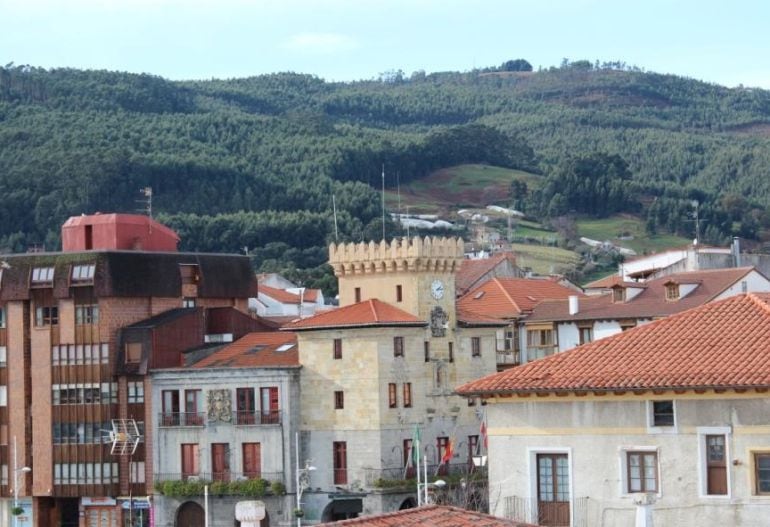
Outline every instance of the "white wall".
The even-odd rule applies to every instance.
[[[761,274],[756,271],[752,271],[745,276],[745,277],[734,284],[729,288],[715,298],[715,300],[719,300],[734,296],[743,292],[742,282],[746,282],[747,292],[770,292],[770,281]]]
[[[531,461],[535,452],[568,451],[571,468],[572,498],[590,497],[575,513],[573,525],[610,526],[633,525],[635,509],[631,495],[625,494],[623,473],[625,450],[653,449],[657,451],[659,466],[659,494],[653,509],[655,525],[684,527],[710,525],[765,525],[770,514],[770,497],[753,495],[753,451],[770,449],[770,430],[766,425],[770,404],[770,398],[688,400],[675,398],[677,425],[670,433],[657,433],[648,427],[648,402],[641,397],[624,398],[607,395],[607,399],[572,402],[532,402],[494,403],[487,406],[490,439],[489,454],[490,507],[493,514],[500,516],[506,513],[506,498],[517,497],[519,502],[536,504],[536,491],[532,481],[535,471]],[[730,494],[726,496],[704,496],[703,455],[701,443],[707,430],[726,430],[728,444],[727,465]],[[533,521],[533,517],[515,519]]]

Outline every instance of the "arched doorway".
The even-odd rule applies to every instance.
[[[330,522],[355,518],[359,516],[363,509],[363,503],[361,499],[335,499],[324,508],[321,519],[322,522]]]
[[[180,506],[177,512],[175,527],[204,527],[205,519],[204,509],[198,504],[194,502],[186,502]]]
[[[414,508],[417,506],[416,501],[412,498],[408,498],[402,502],[399,508],[399,510],[403,510],[407,509]]]

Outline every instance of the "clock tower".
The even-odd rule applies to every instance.
[[[432,336],[444,337],[447,329],[454,327],[456,322],[455,305],[455,274],[464,259],[463,242],[460,238],[415,237],[395,239],[391,242],[348,244],[332,244],[329,250],[330,262],[339,281],[340,307],[375,298],[400,308],[430,323]]]

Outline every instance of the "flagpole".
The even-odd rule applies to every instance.
[[[385,173],[384,162],[382,168],[382,240],[385,240]]]

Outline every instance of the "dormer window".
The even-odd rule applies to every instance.
[[[73,285],[92,284],[95,271],[95,264],[89,264],[87,265],[72,265],[71,282]]]
[[[621,287],[616,287],[612,289],[613,298],[613,302],[615,303],[620,302],[624,302],[626,297],[625,293],[625,289]]]
[[[41,286],[52,285],[53,281],[54,273],[54,267],[37,267],[32,270],[31,284],[34,286]]]
[[[669,283],[665,285],[666,289],[666,301],[677,301],[680,297],[679,285],[675,283]]]
[[[183,285],[194,285],[198,283],[200,278],[199,269],[198,265],[192,264],[180,264],[180,270],[181,280]]]

